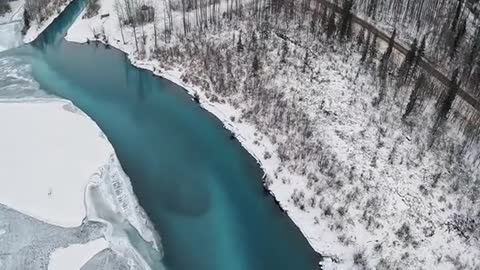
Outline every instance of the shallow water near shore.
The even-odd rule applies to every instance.
[[[271,196],[264,192],[262,185],[262,171],[257,163],[237,141],[230,139],[230,134],[218,120],[195,103],[182,88],[168,81],[154,77],[152,73],[133,67],[125,55],[119,51],[94,43],[87,45],[68,43],[62,37],[82,7],[81,1],[75,1],[67,9],[32,46],[25,46],[8,54],[31,59],[32,73],[36,81],[49,93],[71,100],[97,123],[110,140],[126,173],[130,178],[136,195],[161,237],[165,256],[162,261],[168,269],[181,270],[187,269],[214,270],[316,269],[319,258],[295,225],[278,207]]]

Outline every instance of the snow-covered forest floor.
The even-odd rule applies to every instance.
[[[392,33],[395,28],[397,32],[397,41],[405,45],[410,45],[414,42],[424,39],[428,45],[425,51],[428,61],[444,74],[451,74],[456,68],[461,68],[461,84],[470,94],[480,98],[480,89],[479,85],[480,73],[480,60],[478,56],[480,45],[480,18],[479,14],[480,0],[458,1],[451,0],[443,1],[387,0],[383,1],[371,0],[357,0],[353,8],[356,15],[387,33]],[[346,2],[349,0],[341,0],[340,4]]]
[[[55,0],[51,1],[47,0],[27,0],[26,5],[27,9],[37,10],[41,10],[41,14],[33,14],[33,12],[30,12],[30,24],[27,28],[23,38],[24,43],[29,43],[33,41],[59,16],[72,0]],[[36,7],[37,4],[41,7]]]
[[[464,134],[461,120],[469,110],[457,97],[446,125],[432,136],[432,131],[437,113],[436,101],[442,96],[442,87],[427,78],[412,112],[407,118],[402,118],[416,79],[400,87],[394,77],[394,63],[402,60],[396,56],[386,83],[382,83],[376,72],[377,60],[372,57],[363,62],[361,49],[353,42],[342,43],[321,33],[317,35],[311,34],[308,23],[298,20],[274,23],[275,18],[260,23],[248,7],[244,7],[242,17],[217,16],[217,22],[200,32],[191,31],[184,36],[181,7],[172,13],[173,35],[164,31],[165,10],[162,2],[147,3],[154,6],[157,14],[155,22],[137,26],[138,52],[131,26],[120,27],[114,0],[98,0],[101,7],[98,15],[88,19],[80,17],[68,32],[67,40],[79,42],[99,39],[128,53],[133,63],[174,81],[199,95],[202,106],[217,115],[259,161],[266,172],[265,184],[301,230],[315,250],[327,257],[324,264],[329,269],[480,269],[480,193],[479,144]],[[194,25],[195,16],[190,11],[190,22]],[[385,98],[379,102],[379,93],[385,93]],[[225,11],[225,2],[221,2],[220,11]]]
[[[4,14],[0,15],[0,24],[7,23],[12,22],[10,21],[18,20],[22,18],[22,14],[23,6],[25,2],[24,0],[18,0],[16,1],[8,2],[8,3],[10,7],[10,11]]]

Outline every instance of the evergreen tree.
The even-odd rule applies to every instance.
[[[434,124],[432,132],[432,138],[429,146],[430,148],[434,145],[436,137],[437,131],[442,127],[443,127],[448,118],[448,115],[452,107],[454,101],[459,90],[458,79],[459,70],[457,68],[453,73],[452,77],[447,94],[443,99],[440,104],[440,108],[438,112],[438,115]]]
[[[356,43],[358,49],[362,46],[365,41],[365,30],[363,27],[362,29],[357,36]]]
[[[425,55],[426,41],[426,36],[423,36],[422,40],[416,54],[413,69],[413,71],[414,73],[419,64],[421,60],[424,56]]]
[[[436,128],[437,128],[445,122],[450,111],[452,107],[454,101],[459,89],[458,81],[458,77],[459,71],[457,68],[453,73],[448,92],[446,96],[441,103],[436,122]]]
[[[329,17],[328,16],[328,9],[324,6],[322,14],[321,23],[324,30],[326,30],[328,26],[328,21]]]
[[[341,11],[340,30],[339,32],[340,36],[340,40],[344,40],[346,38],[350,38],[351,30],[352,14],[351,10],[353,6],[353,0],[346,0],[343,5],[342,12]]]
[[[361,59],[359,60],[363,63],[366,60],[368,55],[370,42],[371,36],[370,32],[368,32],[367,39],[365,43],[364,42],[364,46]]]
[[[459,28],[452,44],[452,46],[450,52],[450,58],[454,58],[457,52],[458,46],[459,48],[460,43],[464,36],[466,32],[466,20],[467,19],[463,20],[459,27]]]
[[[375,18],[377,7],[377,1],[379,0],[371,0],[369,3],[369,5],[367,11],[367,16],[375,20]]]
[[[314,17],[313,16],[310,22],[310,33],[313,35],[315,35],[316,31],[316,23],[317,23]]]
[[[307,72],[306,71],[306,69],[309,63],[309,58],[308,60],[309,56],[308,51],[305,52],[304,62],[302,70],[303,73]]]
[[[255,53],[252,63],[252,68],[254,76],[257,76],[258,72],[261,68],[261,64],[259,59],[256,53]]]
[[[370,43],[370,49],[369,56],[371,61],[373,61],[373,59],[377,58],[378,53],[377,44],[377,39],[378,39],[377,35],[374,34],[372,43]]]
[[[415,85],[411,92],[409,97],[409,101],[407,105],[404,113],[402,117],[404,119],[412,112],[419,94],[419,90],[424,87],[425,81],[426,81],[424,73],[421,73],[415,84]]]
[[[480,48],[480,25],[476,30],[474,36],[475,38],[472,43],[470,51],[467,57],[466,62],[467,76],[472,72],[474,65],[475,61],[477,58],[479,54]]]
[[[386,77],[388,71],[388,67],[391,55],[393,51],[394,44],[396,33],[396,29],[395,29],[392,34],[389,40],[389,43],[387,49],[383,55],[380,62],[379,73],[381,79],[385,81]]]
[[[451,31],[455,31],[456,28],[458,23],[459,18],[461,14],[463,4],[463,0],[458,0],[458,2],[455,15],[453,20],[452,21],[451,27]]]
[[[335,19],[336,15],[334,10],[332,7],[331,11],[327,26],[326,35],[327,33],[327,38],[329,38],[329,39],[335,34],[336,30],[336,26]]]
[[[253,31],[252,34],[250,42],[249,50],[251,51],[255,51],[257,48],[257,37],[255,31]]]
[[[22,31],[21,31],[24,36],[30,27],[31,18],[29,13],[27,9],[24,9],[23,16],[24,25]]]
[[[239,52],[239,53],[243,52],[244,49],[242,41],[242,31],[240,31],[238,43],[237,41],[237,52]]]
[[[414,63],[417,52],[417,39],[414,39],[409,51],[407,53],[404,60],[401,65],[399,69],[399,76],[401,81],[406,81],[408,78],[409,73]]]
[[[286,63],[286,58],[288,54],[289,48],[288,49],[288,44],[286,40],[284,40],[282,47],[281,59],[280,62],[282,63]]]

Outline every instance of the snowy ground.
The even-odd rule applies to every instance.
[[[0,204],[0,269],[5,270],[29,270],[48,269],[50,254],[56,250],[68,247],[70,245],[81,245],[102,237],[104,228],[101,223],[87,222],[76,228],[64,228],[45,223],[6,207]],[[74,260],[75,258],[68,256],[64,256],[65,259]],[[58,268],[54,270],[64,270],[69,268]]]
[[[78,270],[97,254],[104,250],[108,247],[108,243],[105,239],[101,238],[85,244],[77,244],[71,245],[65,248],[61,248],[54,251],[50,256],[50,261],[48,266],[48,270],[64,270],[69,269],[74,270]]]
[[[40,22],[36,21],[31,22],[31,26],[30,27],[25,34],[23,40],[24,43],[29,43],[33,41],[58,17],[68,5],[68,4],[72,2],[72,0],[67,0],[59,7],[46,7],[44,8],[52,10],[52,14],[45,20]]]
[[[95,33],[105,33],[105,41],[127,53],[134,65],[147,69],[184,87],[191,93],[198,93],[203,107],[217,116],[237,137],[248,151],[259,160],[267,176],[266,185],[299,227],[315,250],[331,258],[324,264],[329,269],[393,269],[478,269],[480,262],[477,224],[473,228],[473,236],[462,237],[453,221],[478,215],[478,145],[469,145],[456,126],[449,126],[433,147],[428,149],[430,130],[434,113],[433,102],[429,96],[423,96],[415,110],[416,116],[405,121],[401,119],[411,89],[388,86],[386,100],[378,106],[372,105],[383,87],[368,72],[376,61],[359,66],[360,54],[348,45],[336,44],[337,48],[325,45],[325,38],[312,39],[308,32],[295,27],[281,30],[299,43],[290,42],[286,64],[279,63],[283,41],[271,33],[266,42],[256,41],[261,50],[251,50],[252,21],[243,20],[233,25],[221,23],[221,27],[180,42],[174,37],[170,44],[163,44],[162,17],[159,18],[160,54],[154,54],[153,27],[150,23],[136,30],[139,37],[144,30],[147,44],[137,54],[131,27],[123,28],[124,44],[114,6],[114,0],[101,0],[100,14],[110,14],[105,18],[78,19],[68,32],[67,40],[77,42],[93,41]],[[260,91],[247,89],[251,82],[251,62],[257,51],[263,68],[260,72]],[[237,52],[233,36],[239,37],[239,30],[243,30],[244,53]],[[182,25],[180,12],[173,13],[175,33],[181,33]],[[302,72],[306,47],[311,54],[307,72]],[[157,14],[163,14],[162,5],[156,1]],[[457,103],[455,115],[460,115],[461,104]],[[466,145],[474,152],[464,151]]]
[[[86,215],[86,211],[84,203],[84,193],[86,186],[93,174],[103,164],[107,163],[113,149],[103,137],[101,131],[91,120],[80,113],[75,113],[76,109],[67,102],[2,103],[0,107],[0,121],[2,125],[0,148],[4,154],[0,156],[0,179],[4,180],[0,193],[0,203],[50,224],[66,227],[75,227],[81,224]]]

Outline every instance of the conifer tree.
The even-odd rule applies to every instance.
[[[380,79],[385,80],[388,71],[388,67],[391,55],[393,51],[393,49],[396,33],[396,29],[395,29],[392,34],[389,40],[389,43],[387,49],[383,55],[381,60],[380,62],[379,71]]]
[[[255,31],[252,31],[252,34],[250,42],[249,50],[251,51],[255,51],[257,48],[257,37]]]
[[[360,60],[363,64],[367,58],[369,50],[371,35],[369,31],[368,33],[367,38],[364,44],[364,46],[361,59]]]
[[[357,36],[356,42],[357,48],[360,48],[363,44],[365,41],[365,30],[363,27],[362,29],[358,35]]]
[[[341,15],[339,36],[340,40],[344,40],[346,38],[350,38],[351,30],[352,14],[351,10],[353,6],[353,0],[346,0],[342,8],[342,12]]]
[[[306,69],[308,65],[309,59],[309,55],[307,50],[305,53],[304,62],[302,70],[303,73],[307,72],[306,71]]]
[[[459,18],[461,14],[463,4],[463,0],[458,0],[458,2],[454,18],[452,21],[451,27],[451,31],[455,31],[456,28],[458,23]]]
[[[460,44],[460,43],[464,36],[466,32],[466,19],[462,21],[462,22],[460,25],[453,42],[452,45],[450,52],[450,58],[452,59],[456,56],[457,50]]]
[[[407,53],[399,69],[399,77],[400,81],[406,81],[408,78],[409,73],[414,63],[417,52],[417,39],[414,39],[411,46],[409,51]]]
[[[255,53],[252,63],[252,68],[254,76],[257,76],[258,75],[258,71],[261,69],[261,64],[259,59],[256,53]]]
[[[288,54],[288,50],[289,50],[287,41],[285,39],[282,46],[281,60],[279,61],[282,63],[286,63],[286,58]]]
[[[335,34],[336,30],[335,16],[336,16],[334,9],[332,8],[329,19],[328,18],[327,31],[326,29],[327,38],[329,38],[329,39]]]
[[[467,56],[466,63],[467,77],[472,72],[474,65],[475,61],[477,58],[479,54],[480,50],[480,25],[476,30],[474,36],[475,38],[472,43],[470,51]]]
[[[372,61],[377,57],[378,53],[377,44],[377,40],[378,38],[376,34],[374,34],[373,40],[370,44],[369,58],[371,62]]]
[[[422,40],[416,54],[413,69],[413,71],[414,73],[419,64],[421,60],[424,57],[425,53],[426,43],[426,39],[425,35],[422,39]]]
[[[242,31],[240,31],[239,38],[237,44],[237,52],[241,53],[241,51],[242,53],[244,49],[242,41]]]
[[[419,94],[419,91],[423,86],[424,88],[425,80],[426,82],[424,73],[421,73],[415,84],[415,85],[411,92],[409,97],[409,101],[407,105],[404,113],[402,117],[404,119],[409,116],[410,113],[412,112]]]
[[[447,93],[446,97],[442,100],[435,125],[437,128],[445,122],[450,111],[452,107],[454,101],[459,89],[458,81],[458,77],[459,71],[457,68],[453,73],[448,92]]]

